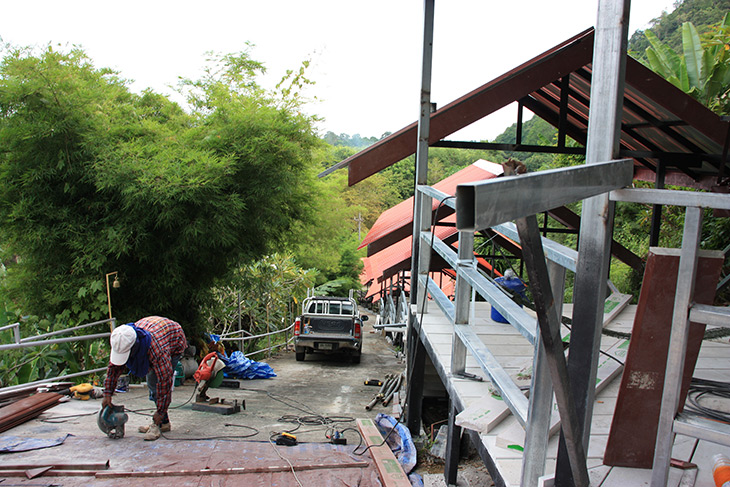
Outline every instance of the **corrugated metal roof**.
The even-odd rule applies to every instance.
[[[413,222],[413,196],[407,199],[383,212],[373,225],[361,243],[358,249],[368,246],[368,256],[371,256],[393,244],[411,235]],[[494,178],[502,173],[501,165],[482,160],[478,160],[465,168],[437,183],[432,187],[450,195],[455,194],[456,186],[464,183]],[[443,206],[439,213],[440,220],[454,213],[451,209]],[[435,211],[440,203],[434,199],[431,210]]]
[[[622,157],[634,157],[638,168],[655,172],[660,162],[668,167],[667,182],[710,188],[722,166],[721,155],[729,125],[698,102],[632,58],[627,57],[621,140]],[[431,114],[429,144],[434,145],[455,132],[511,103],[518,101],[557,128],[563,115],[565,123],[565,133],[580,143],[586,141],[591,82],[594,33],[592,27],[443,107]],[[417,124],[415,122],[336,165],[328,171],[347,166],[349,170],[349,184],[353,185],[414,153],[417,145]]]

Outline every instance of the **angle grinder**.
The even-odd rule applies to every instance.
[[[115,405],[111,406],[108,406],[100,410],[98,415],[97,422],[98,428],[110,438],[115,439],[119,439],[124,437],[125,429],[124,424],[128,421],[128,416],[124,411],[124,405]]]

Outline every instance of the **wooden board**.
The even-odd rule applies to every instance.
[[[615,357],[621,361],[625,358],[628,345],[628,340],[621,340],[614,345],[605,352],[610,356],[604,354],[600,355],[599,359],[596,382],[596,394],[600,393],[609,384],[620,375],[623,369],[622,365],[611,357]],[[514,422],[509,428],[502,432],[497,436],[496,445],[502,448],[516,449],[521,451],[524,447],[525,435],[525,431],[519,422]],[[560,419],[555,400],[553,399],[549,433],[549,437],[558,432],[560,427]]]
[[[383,438],[373,420],[369,419],[357,419],[357,425],[362,435],[364,443],[369,447],[369,452],[375,463],[381,479],[385,487],[411,487],[411,483],[395,456],[388,446],[383,442]]]

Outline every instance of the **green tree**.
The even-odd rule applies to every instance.
[[[674,9],[670,12],[664,12],[658,13],[658,17],[652,20],[649,28],[660,40],[676,51],[680,51],[682,47],[682,36],[681,27],[683,23],[690,22],[700,31],[704,31],[706,27],[719,23],[730,9],[730,0],[677,0],[674,4]],[[630,53],[638,60],[643,60],[645,51],[650,45],[644,30],[638,30],[631,35],[628,47]]]
[[[163,314],[182,322],[188,331],[203,324],[198,307],[209,299],[212,284],[233,269],[290,242],[292,228],[311,218],[310,191],[315,171],[310,152],[320,143],[312,128],[313,119],[301,114],[300,87],[307,83],[300,72],[290,74],[276,93],[266,92],[255,81],[264,68],[245,52],[213,58],[202,80],[183,80],[181,87],[194,111],[190,115],[163,96],[150,92],[134,95],[116,72],[97,68],[80,49],[62,53],[49,48],[37,55],[25,49],[8,49],[0,66],[0,195],[0,237],[5,262],[18,261],[8,267],[5,292],[23,313],[56,315],[80,321],[102,317],[106,313],[105,273],[118,270],[122,287],[113,293],[115,316],[127,322],[148,314]]]
[[[678,54],[666,44],[660,41],[653,32],[647,31],[646,36],[652,46],[646,49],[646,57],[651,68],[678,88],[692,96],[704,105],[719,114],[730,114],[730,13],[728,13],[721,22],[702,38],[693,24],[686,21],[682,26],[682,55]]]
[[[209,331],[217,333],[224,333],[238,330],[239,317],[242,329],[254,335],[285,328],[291,323],[290,319],[299,312],[295,304],[302,301],[307,295],[307,290],[314,285],[317,272],[313,270],[305,270],[297,266],[293,255],[276,253],[236,269],[228,281],[213,288],[213,298],[202,312],[208,317]],[[255,341],[249,341],[246,347],[246,352],[257,350]]]

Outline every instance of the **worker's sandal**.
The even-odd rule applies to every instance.
[[[171,424],[169,423],[163,423],[160,427],[160,431],[164,433],[165,432],[169,432],[171,429]],[[150,425],[146,425],[148,426],[142,426],[138,427],[138,431],[141,433],[147,433],[150,427]]]
[[[144,440],[149,441],[153,441],[158,439],[161,435],[160,427],[159,426],[155,424],[150,424],[149,428],[144,437]]]

